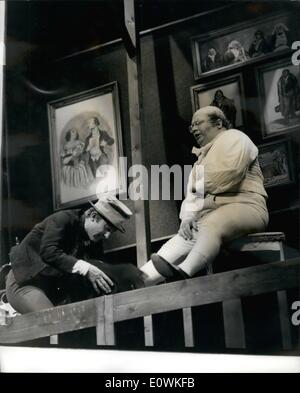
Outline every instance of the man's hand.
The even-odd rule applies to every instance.
[[[91,265],[88,271],[86,276],[90,282],[91,282],[97,294],[100,294],[101,292],[100,290],[104,291],[106,294],[111,292],[111,287],[115,286],[114,285],[112,281],[104,272],[93,265]]]
[[[190,240],[193,238],[192,229],[196,230],[197,232],[197,222],[194,220],[187,219],[182,221],[178,232],[180,236],[184,238],[186,240]]]

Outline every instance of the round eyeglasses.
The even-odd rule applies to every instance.
[[[192,133],[192,131],[195,126],[197,127],[202,123],[200,121],[196,121],[193,123],[188,127],[190,133],[191,131]]]

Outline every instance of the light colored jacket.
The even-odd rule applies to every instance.
[[[208,208],[207,201],[213,196],[222,196],[232,198],[232,202],[246,203],[245,200],[249,201],[249,196],[253,195],[253,202],[263,204],[265,209],[265,199],[268,197],[263,184],[263,177],[258,160],[258,149],[247,135],[240,131],[235,129],[230,130],[222,131],[209,143],[197,151],[198,159],[194,165],[189,177],[186,197],[181,206],[180,219],[196,219],[201,211]]]

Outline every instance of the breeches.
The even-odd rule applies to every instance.
[[[197,226],[198,230],[193,230],[193,238],[190,240],[186,240],[178,234],[177,234],[163,245],[157,253],[170,263],[178,266],[190,276],[192,276],[202,269],[208,264],[212,262],[219,252],[220,248],[223,243],[229,242],[237,238],[245,235],[251,233],[264,231],[268,223],[268,214],[265,208],[254,204],[236,203],[228,203],[216,202],[213,209],[205,213],[197,222]]]
[[[38,275],[33,279],[23,284],[18,284],[15,278],[12,269],[7,276],[6,289],[7,300],[15,310],[21,314],[38,311],[44,309],[51,308],[58,304],[63,303],[82,300],[92,296],[88,296],[93,292],[83,276],[68,274],[70,275],[64,277],[64,282],[59,282],[58,278]]]
[[[80,301],[98,296],[89,280],[85,277],[80,275],[67,273],[60,277],[53,277],[39,274],[31,280],[23,284],[18,284],[15,278],[12,269],[7,277],[6,288],[6,292],[7,298],[12,307],[18,312],[22,314],[49,308],[61,304]],[[112,293],[127,291],[131,289],[142,288],[144,284],[141,271],[135,266],[131,264],[110,264],[95,260],[89,260],[89,262],[97,267],[110,277],[114,284],[112,288]]]

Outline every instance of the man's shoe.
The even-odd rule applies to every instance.
[[[191,278],[181,269],[173,265],[168,262],[158,254],[155,253],[151,255],[151,259],[156,270],[164,277],[165,277],[168,282],[181,280]]]

